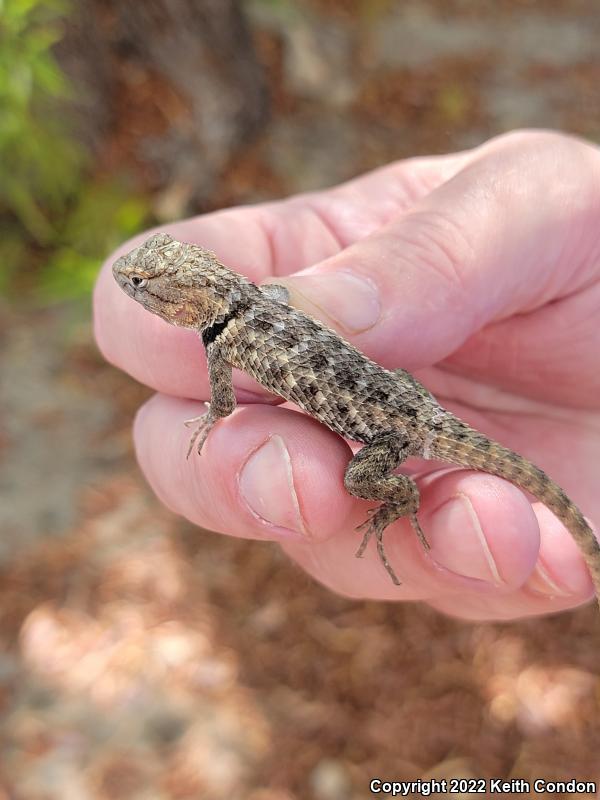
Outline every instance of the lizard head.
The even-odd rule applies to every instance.
[[[151,236],[139,246],[117,259],[113,266],[113,276],[125,293],[144,307],[174,325],[199,330],[212,323],[219,314],[223,303],[222,277],[233,275],[219,263],[213,253],[196,245],[179,242],[166,233],[159,233]]]

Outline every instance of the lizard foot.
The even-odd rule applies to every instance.
[[[389,515],[389,509],[383,504],[382,506],[369,510],[367,520],[356,528],[357,531],[364,531],[363,539],[356,553],[357,558],[362,557],[370,539],[375,535],[377,543],[377,548],[380,559],[395,585],[402,585],[388,560],[383,543],[383,534],[385,529],[390,522]]]
[[[377,542],[377,549],[381,560],[395,585],[401,584],[387,558],[383,544],[383,534],[388,525],[400,516],[393,508],[384,505],[369,510],[367,520],[356,528],[357,532],[364,531],[363,539],[356,553],[357,558],[362,557],[371,538],[375,535]],[[412,527],[426,552],[431,549],[418,520],[416,513],[408,514]]]
[[[431,547],[427,539],[424,534],[417,517],[416,513],[414,513],[409,515],[410,522],[415,532],[425,551],[429,551]]]
[[[197,451],[200,455],[204,443],[215,421],[211,416],[210,409],[210,404],[206,402],[207,411],[203,414],[185,421],[184,424],[187,427],[197,426],[192,435],[190,441],[186,457],[188,459],[197,441]]]
[[[363,539],[355,555],[354,556],[361,559],[372,536],[375,532],[375,527],[371,518],[375,514],[378,509],[376,508],[372,508],[367,511],[367,520],[354,529],[358,532],[364,531]]]

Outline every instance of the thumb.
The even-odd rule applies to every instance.
[[[548,132],[521,132],[499,137],[473,152],[473,158],[460,172],[376,232],[314,266],[276,281],[290,289],[290,303],[325,321],[362,350],[388,368],[401,364],[409,370],[428,366],[449,355],[485,325],[571,293],[590,279],[581,265],[590,263],[594,240],[585,241],[581,230],[594,230],[594,225],[585,225],[600,202],[600,159],[597,149],[579,140]]]

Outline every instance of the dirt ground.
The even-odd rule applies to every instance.
[[[595,608],[521,623],[473,625],[450,620],[420,605],[377,604],[342,600],[309,580],[271,545],[235,540],[197,529],[163,509],[147,488],[135,464],[130,435],[131,417],[150,392],[104,363],[92,345],[89,312],[70,306],[41,309],[2,307],[0,321],[0,800],[133,800],[203,798],[210,800],[361,800],[368,798],[370,778],[401,780],[460,777],[600,781],[600,678],[597,670],[600,634]],[[460,149],[517,126],[557,127],[600,141],[600,6],[592,0],[533,2],[311,0],[305,3],[253,1],[246,4],[260,56],[267,68],[274,111],[264,134],[228,166],[209,204],[214,207],[325,186],[401,156]],[[173,186],[153,198],[157,208],[177,216],[186,193]],[[125,132],[116,130],[111,144],[129,157]]]

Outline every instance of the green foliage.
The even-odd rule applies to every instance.
[[[79,202],[67,219],[56,249],[48,262],[40,279],[38,295],[42,300],[53,300],[87,296],[91,290],[98,271],[99,259],[112,251],[122,240],[131,236],[141,229],[147,216],[147,206],[143,199],[130,195],[125,188],[113,182],[90,184],[82,194]]]
[[[470,110],[470,104],[469,99],[463,88],[457,84],[451,84],[443,88],[438,94],[436,98],[436,104],[445,121],[451,124],[459,124],[463,120]]]
[[[264,21],[268,20],[272,22],[276,21],[288,23],[303,17],[303,8],[298,6],[296,0],[244,0],[245,11],[249,14],[251,18],[255,16],[260,19],[262,17]]]
[[[99,262],[119,241],[139,230],[147,216],[145,202],[132,196],[126,187],[109,180],[89,179],[86,155],[67,127],[67,101],[73,92],[53,56],[53,46],[62,36],[62,24],[69,9],[64,0],[0,0],[0,213],[0,292],[9,293],[17,287],[40,287],[34,295],[45,300],[89,294]]]
[[[30,236],[41,245],[51,241],[56,230],[51,217],[64,211],[69,198],[79,183],[83,155],[63,130],[58,106],[68,95],[67,85],[52,55],[51,47],[61,36],[60,21],[65,11],[63,0],[0,0],[0,162],[4,165],[0,189],[0,205],[14,214]]]

